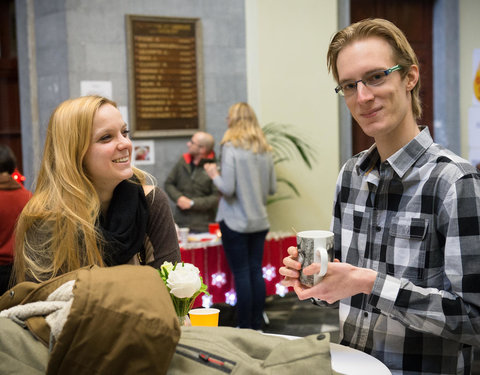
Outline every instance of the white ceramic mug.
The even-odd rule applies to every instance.
[[[190,231],[188,227],[181,227],[183,228],[179,228],[179,238],[181,243],[185,244],[189,243],[188,242],[189,231]]]
[[[298,260],[302,265],[299,279],[302,284],[309,286],[313,286],[322,280],[328,269],[328,262],[332,262],[334,259],[334,252],[333,248],[334,240],[334,235],[331,231],[317,230],[306,231],[298,232],[296,238],[297,238]],[[313,263],[317,263],[321,265],[320,273],[308,276],[303,274],[303,269]]]

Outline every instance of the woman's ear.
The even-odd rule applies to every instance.
[[[406,87],[408,91],[411,91],[415,87],[418,82],[419,78],[419,69],[417,65],[411,65],[409,70],[405,78],[406,80]]]

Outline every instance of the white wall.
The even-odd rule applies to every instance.
[[[460,0],[459,4],[460,26],[459,34],[460,44],[460,63],[459,67],[460,87],[460,111],[461,133],[461,148],[463,157],[469,160],[469,156],[468,111],[472,104],[473,87],[472,56],[474,49],[480,49],[480,32],[479,28],[480,4],[479,0]]]
[[[339,169],[339,132],[338,99],[334,93],[334,80],[328,75],[326,65],[326,54],[330,38],[337,29],[337,1],[325,0],[296,0],[293,5],[290,0],[246,0],[247,68],[247,82],[249,103],[253,106],[262,125],[271,122],[291,124],[314,146],[317,154],[317,164],[311,171],[299,161],[280,164],[277,172],[294,182],[302,197],[272,204],[268,207],[272,230],[284,230],[327,229],[330,225],[335,184]]]

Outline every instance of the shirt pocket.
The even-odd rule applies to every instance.
[[[342,261],[357,265],[361,265],[365,256],[368,240],[368,236],[370,225],[370,213],[356,210],[349,208],[344,208],[342,216],[342,228],[341,233],[342,243]]]
[[[412,281],[418,280],[422,280],[424,277],[426,262],[426,254],[428,247],[428,240],[429,218],[394,217],[390,227],[386,258],[386,262],[387,274],[400,278],[406,278]]]

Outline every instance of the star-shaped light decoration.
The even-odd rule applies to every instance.
[[[276,294],[280,296],[280,297],[284,297],[288,292],[288,287],[287,287],[283,285],[280,282],[275,285],[276,289]]]
[[[25,182],[26,178],[16,169],[15,169],[14,173],[11,175],[13,179],[19,183],[23,184]]]
[[[202,307],[207,308],[211,307],[213,303],[212,299],[212,295],[208,295],[204,294],[202,297]]]
[[[266,265],[267,266],[262,267],[263,274],[263,278],[269,281],[276,277],[276,271],[275,267],[270,264]]]
[[[230,305],[234,307],[237,301],[237,298],[236,293],[232,288],[231,290],[225,293],[225,302]]]
[[[213,274],[212,275],[212,280],[211,284],[217,287],[220,287],[226,284],[227,280],[226,279],[226,274],[223,272],[217,272]]]

